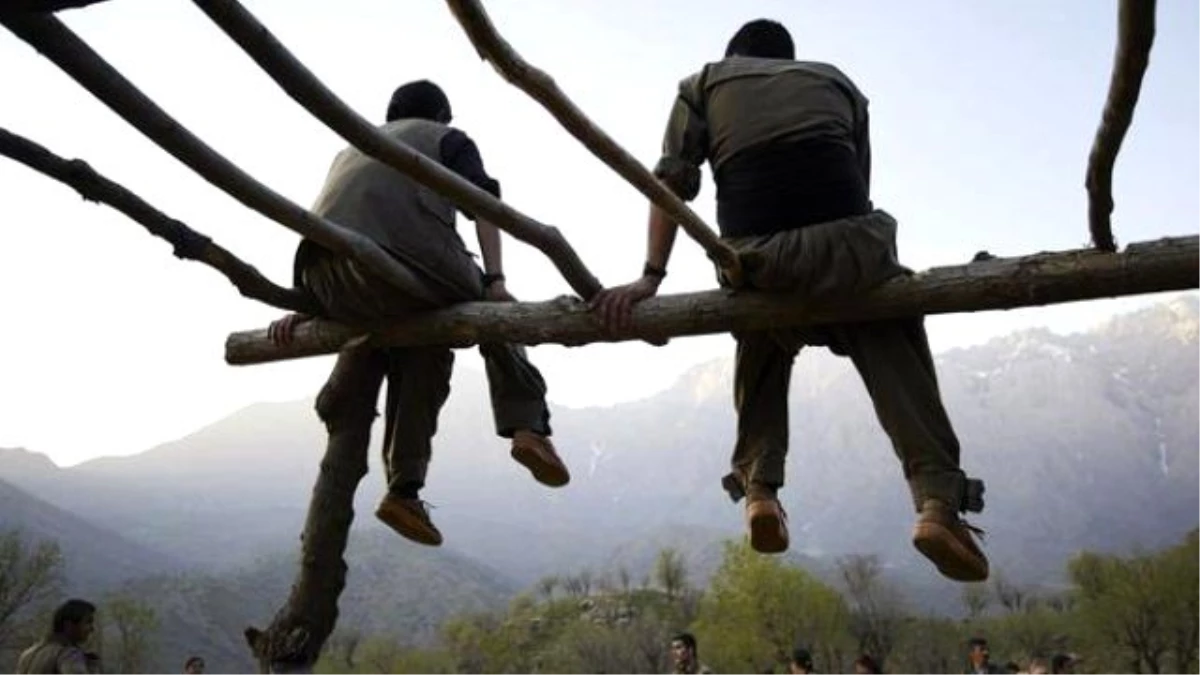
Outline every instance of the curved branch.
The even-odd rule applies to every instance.
[[[736,287],[741,285],[742,270],[737,252],[725,242],[691,209],[673,192],[603,130],[590,120],[566,95],[549,75],[526,61],[499,34],[479,0],[447,0],[448,4],[482,59],[490,62],[499,74],[538,102],[569,132],[595,155],[671,217],[723,270]]]
[[[252,266],[207,237],[159,211],[132,192],[99,174],[82,160],[67,160],[28,139],[0,128],[0,153],[31,168],[72,187],[86,200],[107,204],[145,227],[150,233],[171,243],[176,257],[203,263],[222,273],[242,295],[282,309],[300,312],[312,312],[313,308],[307,297],[296,289],[284,288],[273,283]]]
[[[1045,253],[1013,258],[992,258],[961,265],[934,268],[910,277],[896,279],[861,297],[826,303],[804,303],[789,295],[718,290],[656,297],[636,306],[632,328],[610,333],[582,302],[566,297],[544,302],[498,303],[474,302],[369,326],[356,327],[318,320],[301,326],[289,346],[276,346],[262,329],[230,334],[226,344],[226,362],[237,366],[334,353],[351,340],[370,334],[375,344],[403,346],[438,344],[463,347],[489,340],[533,345],[549,343],[568,345],[635,340],[659,341],[668,337],[775,328],[834,322],[879,320],[909,316],[994,310],[1197,288],[1200,271],[1200,238],[1191,235],[1134,244],[1118,255],[1090,249]]]
[[[1154,38],[1156,0],[1121,0],[1119,7],[1117,48],[1107,98],[1089,156],[1086,179],[1089,202],[1088,212],[1090,233],[1094,245],[1101,250],[1112,252],[1116,250],[1116,243],[1112,233],[1111,216],[1114,206],[1112,191],[1113,170],[1116,158],[1133,117]]]
[[[194,0],[196,5],[255,61],[287,94],[330,128],[363,152],[392,167],[451,200],[456,206],[484,218],[521,240],[539,249],[550,258],[571,286],[581,297],[589,298],[602,287],[557,228],[545,225],[527,216],[405,144],[384,134],[346,105],[281,44],[269,30],[235,0]]]
[[[332,251],[353,258],[391,285],[417,297],[423,297],[425,286],[414,273],[367,237],[339,226],[308,211],[262,184],[206,144],[162,110],[54,16],[15,11],[0,5],[0,23],[40,52],[126,121],[194,171],[245,205]],[[437,303],[437,298],[427,297],[430,302]],[[417,267],[421,261],[410,261]]]

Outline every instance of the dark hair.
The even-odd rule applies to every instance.
[[[734,35],[728,43],[725,56],[740,56],[782,59],[795,59],[794,43],[787,29],[779,22],[767,19],[758,19],[744,24]]]
[[[1052,673],[1062,673],[1064,668],[1072,666],[1075,660],[1070,655],[1062,653],[1057,653],[1052,658],[1050,664],[1050,669]]]
[[[694,653],[697,651],[697,643],[693,634],[686,632],[685,632],[674,635],[671,639],[671,643],[677,641],[681,642]]]
[[[404,84],[395,90],[391,97],[387,110],[386,117],[387,122],[405,118],[419,118],[448,124],[452,118],[450,102],[441,88],[429,80],[419,80]]]
[[[95,614],[96,608],[93,604],[81,599],[69,599],[55,610],[52,620],[52,632],[57,633],[63,633],[68,623],[81,623]]]
[[[812,657],[810,651],[805,648],[797,648],[793,651],[792,658],[792,662],[802,667],[807,670],[812,670],[813,666]]]
[[[185,662],[184,666],[185,670],[190,667],[195,663],[199,663],[203,664],[204,660],[201,656],[193,655],[188,658]]]
[[[967,643],[968,648],[973,649],[977,647],[988,647],[988,642],[985,638],[976,636],[969,639]]]
[[[854,663],[855,666],[860,666],[869,673],[880,673],[882,672],[876,661],[870,655],[863,654],[856,659]]]

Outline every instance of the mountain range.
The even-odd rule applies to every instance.
[[[552,408],[556,442],[574,477],[565,490],[543,489],[509,459],[505,442],[493,436],[483,373],[459,368],[440,425],[425,497],[448,544],[438,551],[420,549],[384,530],[370,514],[383,489],[377,430],[370,473],[360,487],[350,554],[349,588],[342,602],[345,623],[419,638],[429,636],[441,619],[453,612],[497,605],[546,574],[629,569],[636,579],[648,574],[659,549],[670,545],[686,553],[697,583],[715,570],[722,538],[741,536],[741,513],[720,488],[734,436],[731,359],[698,365],[666,391],[639,401],[602,408]],[[1061,584],[1065,560],[1082,549],[1120,552],[1169,545],[1197,525],[1199,476],[1197,296],[1189,293],[1110,320],[1088,331],[1067,335],[1029,329],[936,358],[944,401],[962,443],[964,469],[987,482],[986,510],[972,521],[987,531],[985,550],[1007,577],[1032,584]],[[288,590],[307,502],[323,450],[323,431],[308,399],[251,406],[179,440],[127,457],[99,459],[62,469],[35,451],[0,449],[0,528],[15,526],[64,543],[74,588],[133,584],[159,605],[166,635],[210,635],[191,648],[178,638],[165,649],[223,655],[212,667],[247,668],[238,633],[246,623],[264,624]],[[828,571],[840,554],[876,553],[894,577],[942,603],[958,592],[913,552],[907,537],[914,513],[897,462],[849,361],[807,349],[798,360],[791,391],[791,451],[782,499],[790,515],[795,560]]]

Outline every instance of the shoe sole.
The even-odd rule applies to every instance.
[[[536,481],[549,487],[561,487],[567,485],[570,479],[569,473],[563,468],[546,462],[535,449],[525,446],[517,446],[511,449],[511,457],[518,463],[530,471]]]
[[[377,510],[375,515],[382,522],[408,540],[427,546],[440,546],[442,542],[441,534],[416,518],[402,511],[400,512]]]
[[[772,513],[753,514],[749,518],[749,534],[751,547],[759,553],[776,554],[786,551],[789,546],[789,540],[785,533],[784,526],[779,515]]]
[[[934,563],[940,573],[952,580],[962,582],[980,582],[988,579],[988,566],[987,561],[963,546],[949,528],[937,523],[923,522],[916,525],[913,532],[913,545],[921,554]]]

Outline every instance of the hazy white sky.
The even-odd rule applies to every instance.
[[[585,111],[646,164],[654,162],[676,81],[721,53],[729,36],[743,21],[766,15],[790,26],[802,58],[833,61],[851,75],[872,100],[875,202],[899,217],[901,258],[913,268],[967,261],[980,248],[1002,256],[1086,245],[1084,165],[1108,82],[1115,37],[1116,0],[920,0],[768,1],[490,0],[487,6],[502,33],[530,60],[548,70]],[[0,234],[0,336],[0,446],[26,446],[67,465],[102,454],[129,454],[188,432],[250,402],[304,397],[318,389],[332,362],[329,358],[238,369],[223,364],[223,342],[227,332],[264,325],[278,312],[241,298],[223,278],[206,267],[173,259],[168,245],[108,208],[83,203],[69,189],[10,161],[0,160],[5,226]],[[474,136],[510,202],[533,216],[560,226],[604,284],[628,282],[641,268],[645,201],[555,124],[548,114],[480,62],[445,6],[433,0],[345,0],[339,3],[275,0],[250,2],[249,7],[342,98],[369,118],[380,120],[393,87],[426,76],[444,85],[455,107],[456,123]],[[308,207],[342,141],[291,101],[188,1],[122,0],[62,15],[68,24],[180,121],[260,180]],[[238,253],[283,284],[288,282],[296,235],[240,206],[149,142],[16,37],[0,31],[0,125],[70,157],[78,157]],[[1157,41],[1138,110],[1116,170],[1116,234],[1123,243],[1198,230],[1198,81],[1197,2],[1161,0]],[[676,341],[662,350],[638,344],[533,349],[556,401],[571,405],[606,404],[650,395],[697,361],[731,354],[732,340],[717,336]],[[935,350],[974,343],[1031,324],[1071,331],[1156,298],[1141,298],[1008,312],[931,318],[928,325]],[[552,266],[534,250],[506,239],[508,285],[520,298],[541,299],[569,291]],[[711,287],[712,271],[697,246],[681,239],[664,293]],[[707,182],[695,207],[710,219],[713,189]],[[460,352],[459,364],[476,364],[475,352]]]

